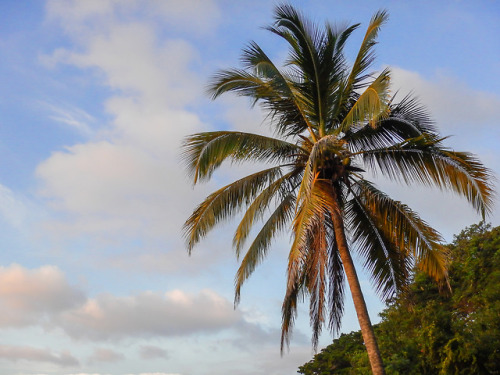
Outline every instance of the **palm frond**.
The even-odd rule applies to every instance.
[[[341,30],[333,29],[331,25],[327,25],[327,41],[321,59],[326,61],[322,65],[322,69],[328,72],[328,82],[327,91],[324,96],[326,109],[325,110],[326,115],[325,134],[331,134],[333,129],[339,124],[338,109],[341,104],[345,86],[347,65],[343,50],[345,43],[352,32],[358,28],[360,24],[356,24]],[[333,48],[333,53],[329,51]]]
[[[403,203],[393,200],[366,180],[359,180],[353,188],[355,198],[351,201],[350,214],[350,219],[355,240],[359,250],[366,261],[365,265],[375,277],[376,284],[380,292],[385,296],[403,286],[411,265],[411,257],[417,266],[437,280],[441,280],[447,278],[447,250],[442,244],[442,237],[413,211]]]
[[[276,122],[276,131],[280,134],[287,136],[301,133],[307,128],[312,138],[316,140],[315,126],[308,120],[306,100],[291,77],[284,72],[280,71],[258,45],[252,42],[243,52],[242,60],[247,69],[251,69],[266,82],[266,86],[269,90],[265,95],[255,96],[254,98],[262,101],[262,106],[269,111],[270,115]]]
[[[380,10],[373,16],[368,27],[356,58],[353,64],[346,88],[347,92],[350,92],[356,89],[359,84],[368,77],[363,75],[375,59],[373,48],[376,44],[376,39],[381,27],[388,19],[388,13],[384,10]]]
[[[413,93],[409,93],[399,102],[397,104],[391,105],[391,112],[389,118],[398,119],[412,125],[414,127],[421,133],[425,133],[437,135],[437,129],[435,123],[428,112],[428,110],[422,105],[417,97]],[[405,139],[411,137],[406,135]]]
[[[332,62],[333,49],[328,52],[328,49],[332,46],[327,43],[327,36],[317,28],[314,24],[310,23],[298,12],[291,6],[287,5],[283,5],[276,8],[275,22],[274,26],[267,28],[272,32],[284,38],[290,45],[292,50],[288,64],[293,65],[300,74],[300,84],[296,85],[302,95],[310,105],[309,114],[310,119],[318,128],[320,138],[324,135],[326,120],[326,116],[328,112],[327,103],[328,89],[330,85],[330,77],[332,70],[328,69],[326,65]]]
[[[215,75],[207,89],[214,99],[226,92],[234,92],[238,95],[252,98],[254,106],[259,100],[264,109],[269,113],[269,117],[274,121],[276,133],[286,136],[302,133],[306,128],[315,139],[314,126],[310,124],[304,110],[303,99],[294,87],[291,81],[270,62],[256,45],[252,45],[244,51],[243,60],[248,64],[255,64],[253,73],[237,69],[221,71]]]
[[[333,230],[329,231],[333,237],[330,242],[329,259],[328,267],[329,289],[328,301],[329,311],[329,328],[333,335],[339,332],[344,311],[344,295],[345,275],[339,252],[337,248],[337,244],[333,234]]]
[[[295,200],[295,194],[287,194],[282,200],[275,210],[262,227],[244,256],[238,269],[235,279],[235,305],[239,304],[240,298],[241,288],[244,283],[250,276],[253,272],[258,264],[260,264],[265,257],[273,239],[277,234],[287,228],[287,224],[293,219],[293,211]]]
[[[401,253],[401,248],[405,245],[394,241],[398,239],[396,235],[387,237],[385,232],[381,229],[378,221],[380,218],[373,215],[371,211],[364,206],[363,197],[358,197],[355,193],[354,196],[348,203],[346,207],[346,220],[348,224],[352,243],[365,261],[364,266],[372,277],[373,283],[383,299],[391,297],[393,293],[400,290],[406,285],[411,266],[411,258],[406,253],[406,249]]]
[[[332,195],[332,186],[331,182],[314,178],[310,189],[307,196],[303,196],[301,202],[297,201],[298,208],[295,216],[293,229],[294,239],[289,254],[287,273],[287,288],[282,309],[282,350],[285,343],[289,343],[289,334],[293,325],[297,300],[295,299],[300,295],[300,291],[304,292],[303,288],[307,277],[308,259],[314,259],[314,252],[322,250],[313,247],[315,236],[321,228],[325,228],[325,222],[326,218],[331,216],[331,210],[335,205]],[[323,302],[320,302],[320,305],[312,306],[312,316],[313,322],[317,320],[322,322],[324,318],[322,314]],[[313,344],[316,337],[319,331],[313,337]],[[322,285],[321,280],[318,286]],[[319,325],[315,327],[319,330]],[[320,296],[323,300],[324,295]],[[289,308],[293,310],[286,310]]]
[[[364,162],[374,171],[376,166],[380,172],[391,179],[407,183],[416,182],[428,185],[433,185],[443,189],[451,190],[466,198],[473,207],[483,216],[491,211],[493,204],[493,189],[489,182],[492,178],[491,172],[472,154],[465,152],[457,152],[441,146],[441,139],[429,134],[423,134],[418,137],[409,139],[402,142],[386,148],[365,151],[361,153]]]
[[[368,85],[366,82],[370,76],[366,72],[375,59],[373,48],[376,44],[376,40],[381,26],[388,20],[388,14],[384,9],[376,13],[372,18],[365,34],[356,58],[348,75],[341,83],[341,89],[339,92],[334,118],[342,121],[352,105],[358,98],[357,90]]]
[[[208,180],[214,171],[218,167],[227,159],[238,162],[249,160],[256,161],[266,161],[272,163],[279,161],[293,161],[292,157],[302,150],[300,146],[278,139],[250,133],[237,132],[231,131],[218,131],[214,132],[198,133],[185,138],[182,148],[183,152],[182,156],[185,161],[189,174],[193,176],[195,183],[201,180]]]
[[[224,187],[209,195],[195,210],[185,223],[183,228],[184,236],[186,240],[189,253],[197,243],[218,223],[236,214],[244,204],[252,201],[260,192],[265,187],[272,183],[283,174],[279,165],[253,174],[236,181]]]
[[[345,132],[355,124],[367,122],[373,127],[376,127],[381,118],[386,118],[389,114],[389,109],[387,101],[390,78],[390,73],[388,69],[385,69],[365,90],[357,99],[348,112],[339,128],[336,129],[336,133]]]
[[[327,288],[328,284],[327,280],[328,274],[328,250],[327,227],[324,225],[316,225],[313,230],[310,237],[311,242],[309,245],[310,250],[308,251],[304,266],[305,282],[310,298],[310,323],[313,330],[312,342],[314,350],[317,348],[318,340],[324,324],[326,312],[325,307],[327,300]]]
[[[350,150],[355,153],[364,150],[369,150],[390,147],[407,139],[418,137],[425,133],[433,135],[437,135],[434,124],[425,108],[419,104],[418,100],[410,95],[407,95],[402,101],[394,105],[389,105],[390,109],[388,115],[380,119],[375,127],[363,124],[361,127],[354,126],[346,130],[343,138],[348,142]],[[389,101],[393,102],[394,97]]]
[[[295,180],[299,174],[299,170],[295,169],[279,178],[262,191],[248,207],[236,230],[233,240],[233,245],[235,249],[237,258],[238,258],[245,241],[255,221],[261,219],[266,211],[270,206],[272,201],[278,196],[279,199],[287,196],[296,189],[298,184]]]
[[[266,80],[264,80],[260,77],[246,71],[237,69],[221,70],[213,76],[211,81],[207,88],[207,93],[214,99],[227,92],[234,92],[241,96],[246,96],[254,99],[254,103],[261,97],[267,97],[275,95],[272,88]]]
[[[283,354],[285,347],[289,347],[292,329],[297,315],[297,307],[298,301],[300,297],[303,292],[304,281],[297,277],[292,285],[288,285],[287,290],[282,306],[282,315],[281,338],[280,348],[281,354]]]

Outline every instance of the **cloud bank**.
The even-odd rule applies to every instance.
[[[16,346],[0,345],[0,359],[16,362],[18,361],[41,362],[49,363],[64,367],[71,367],[79,365],[79,361],[68,352],[55,353],[48,349],[41,349],[28,346]]]
[[[232,329],[242,332],[247,329],[257,332],[262,336],[265,332],[255,324],[247,321],[241,311],[234,309],[232,303],[212,290],[206,289],[191,294],[180,290],[172,290],[164,293],[144,292],[127,296],[118,296],[108,293],[102,293],[90,299],[81,289],[70,284],[63,273],[55,266],[45,266],[35,269],[27,269],[18,265],[13,265],[8,267],[0,267],[0,305],[2,312],[0,319],[0,326],[4,328],[39,325],[49,329],[60,329],[73,339],[97,341],[119,340],[131,338],[174,337],[216,333]],[[153,346],[146,346],[141,349],[141,356],[158,357],[165,357],[167,353]]]

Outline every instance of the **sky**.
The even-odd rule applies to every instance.
[[[233,309],[234,277],[238,264],[230,246],[234,223],[226,223],[213,232],[188,256],[182,236],[182,225],[199,202],[214,189],[254,169],[255,165],[225,166],[207,183],[193,187],[181,163],[180,147],[183,137],[196,132],[226,129],[270,133],[262,112],[245,99],[228,95],[212,102],[204,90],[216,70],[238,66],[241,49],[253,39],[276,61],[283,61],[288,51],[282,41],[262,28],[271,23],[275,1],[183,0],[71,0],[27,1],[1,0],[0,5],[0,309],[0,373],[16,375],[66,375],[70,374],[155,375],[283,375],[296,373],[298,367],[313,357],[306,305],[301,306],[289,352],[280,357],[280,319],[289,237],[278,239],[268,257],[243,288],[241,304]],[[428,108],[451,148],[475,153],[497,176],[500,171],[500,94],[500,3],[493,1],[310,1],[290,2],[317,23],[362,24],[349,41],[346,52],[352,62],[371,15],[385,7],[391,16],[380,32],[375,69],[392,68],[392,92],[414,92]],[[450,194],[417,186],[412,188],[380,181],[385,191],[413,207],[449,241],[463,228],[481,219],[467,203]],[[361,282],[374,323],[384,305],[373,291],[369,278],[361,272]],[[351,302],[348,298],[341,332],[359,329]],[[487,220],[500,226],[498,201]],[[320,340],[320,348],[330,344],[333,335],[325,331]]]

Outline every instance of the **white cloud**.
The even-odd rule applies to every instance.
[[[74,27],[79,21],[81,22],[85,18],[112,14],[113,7],[116,2],[115,0],[86,0],[88,1],[74,0],[67,1],[61,0],[49,0],[46,4],[46,9],[49,17],[53,17],[62,18],[61,21],[66,21],[65,26],[68,27]]]
[[[175,373],[171,373],[155,372],[153,373],[144,373],[128,374],[125,375],[181,375],[183,374]],[[66,374],[69,375],[104,375],[106,374],[91,373],[93,374],[85,373],[80,373],[76,374]]]
[[[60,318],[60,323],[67,334],[76,339],[105,340],[132,337],[176,336],[207,332],[216,332],[230,328],[242,319],[241,313],[233,310],[232,304],[214,292],[208,290],[204,290],[195,295],[189,294],[179,290],[173,290],[162,295],[157,293],[145,292],[133,296],[119,297],[108,294],[103,294],[93,299],[89,299],[81,308],[63,313]]]
[[[179,106],[193,99],[193,94],[198,92],[194,75],[187,69],[195,55],[193,48],[186,41],[175,39],[168,39],[161,42],[157,41],[154,32],[149,25],[135,23],[133,24],[119,24],[111,27],[108,35],[95,35],[87,42],[85,53],[69,52],[61,55],[64,63],[75,65],[81,68],[98,68],[97,73],[103,76],[103,82],[111,88],[133,96],[150,105],[167,106]]]
[[[12,265],[8,267],[0,267],[0,308],[2,312],[0,316],[0,326],[4,327],[28,325],[46,323],[53,315],[62,311],[80,305],[84,300],[83,292],[68,283],[64,275],[56,266],[45,266],[32,270],[27,269],[18,265]]]
[[[0,267],[0,328],[38,325],[46,329],[60,329],[73,339],[84,339],[98,341],[116,340],[130,338],[175,337],[205,334],[215,334],[230,330],[243,335],[248,333],[257,339],[266,336],[265,332],[255,324],[247,321],[240,310],[234,310],[231,302],[213,291],[206,289],[194,294],[178,290],[172,290],[164,293],[142,292],[127,296],[118,296],[104,292],[94,298],[89,298],[80,290],[69,284],[64,274],[55,266],[46,266],[30,270],[17,265],[6,267]],[[166,352],[156,347],[142,347],[142,355],[166,356]],[[105,351],[97,351],[92,358],[96,360],[104,358]],[[97,355],[103,354],[102,358]]]
[[[168,352],[166,350],[156,346],[149,345],[145,345],[140,347],[140,357],[143,359],[153,359],[162,358],[166,359],[169,358]]]
[[[51,1],[47,6],[49,17],[63,25],[80,47],[73,50],[58,49],[52,56],[53,61],[90,69],[101,77],[105,85],[115,91],[104,105],[112,119],[88,142],[67,147],[64,151],[56,152],[38,166],[36,173],[40,181],[40,193],[63,218],[50,221],[45,227],[58,235],[77,236],[83,234],[119,239],[125,242],[134,235],[141,235],[147,238],[166,238],[177,234],[193,206],[186,203],[203,196],[203,188],[192,194],[180,161],[179,149],[183,136],[205,128],[198,116],[182,107],[199,99],[203,88],[189,66],[197,54],[187,42],[158,35],[149,18],[154,7],[158,8],[155,17],[167,17],[167,21],[189,15],[191,22],[199,17],[211,19],[217,15],[216,7],[210,2],[154,2],[141,3],[142,13],[134,14],[139,21],[130,22],[116,14],[131,14],[140,5],[134,1],[126,2],[106,1],[102,3],[72,1],[68,2]],[[187,11],[195,3],[197,7]],[[76,29],[84,31],[73,34]]]
[[[124,355],[113,350],[105,348],[97,348],[90,357],[89,359],[89,363],[93,363],[112,362],[112,363],[121,361],[125,359]]]
[[[29,210],[24,200],[7,187],[1,184],[0,185],[0,216],[8,223],[12,226],[16,228],[21,228],[27,219]]]
[[[152,0],[48,0],[46,8],[49,19],[56,19],[62,23],[66,31],[75,35],[85,29],[82,27],[92,25],[94,20],[108,20],[116,14],[121,15],[135,14],[137,16],[146,17],[151,22],[164,22],[179,31],[201,35],[212,32],[219,21],[221,15],[216,2],[212,0],[186,0],[181,2],[176,0],[164,0],[160,1]]]
[[[266,348],[268,350],[262,350],[258,356],[259,360],[256,364],[257,370],[253,373],[257,373],[271,375],[291,374],[297,372],[298,367],[311,360],[314,354],[310,345],[306,345],[302,346],[295,346],[291,348],[290,352],[278,358],[277,353],[278,348],[274,349]]]
[[[497,94],[479,91],[467,86],[458,79],[439,72],[431,79],[425,78],[417,72],[410,71],[397,67],[392,67],[393,90],[401,90],[397,97],[402,98],[404,94],[410,90],[414,92],[426,106],[444,134],[464,135],[468,137],[473,133],[477,134],[479,130],[488,128],[495,124],[498,118],[498,108],[500,108],[500,98]]]
[[[78,360],[66,351],[59,353],[54,353],[48,349],[43,349],[27,346],[16,346],[0,345],[0,359],[16,362],[22,360],[32,362],[43,362],[55,364],[59,366],[66,367],[78,366],[79,364]]]
[[[83,110],[71,105],[64,105],[45,102],[41,102],[41,105],[51,113],[49,117],[53,120],[68,126],[87,138],[94,133],[90,124],[96,122],[95,118]]]
[[[171,0],[164,0],[160,2],[150,0],[147,5],[147,11],[158,14],[171,25],[183,31],[195,34],[199,36],[204,35],[207,33],[213,32],[215,27],[220,20],[221,14],[216,1],[208,0],[189,0],[185,1]]]

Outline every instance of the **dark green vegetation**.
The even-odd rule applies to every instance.
[[[260,104],[268,116],[274,133],[272,137],[235,131],[218,131],[195,134],[186,138],[183,149],[187,167],[196,182],[210,179],[214,171],[226,161],[235,163],[248,161],[266,164],[262,170],[222,187],[207,197],[186,221],[184,231],[189,251],[218,223],[244,212],[233,239],[234,250],[242,260],[235,279],[236,289],[235,303],[239,301],[241,287],[270,249],[275,235],[291,230],[293,239],[289,251],[286,290],[282,307],[282,349],[288,344],[296,316],[298,303],[305,298],[310,299],[310,315],[314,347],[325,324],[333,333],[338,329],[342,318],[346,281],[353,300],[374,375],[385,374],[352,256],[353,251],[361,257],[381,297],[386,298],[407,285],[413,264],[437,280],[447,281],[446,254],[439,234],[406,205],[391,198],[370,181],[371,172],[405,184],[423,184],[454,192],[465,199],[483,215],[492,209],[490,173],[473,154],[449,149],[424,108],[411,96],[395,99],[390,90],[390,70],[375,71],[373,66],[377,35],[389,16],[381,10],[372,17],[356,56],[352,60],[345,57],[344,48],[350,36],[360,26],[339,27],[326,23],[323,28],[313,24],[290,5],[276,7],[273,24],[266,28],[287,44],[289,53],[283,67],[277,67],[257,43],[251,43],[242,53],[243,68],[223,70],[215,75],[209,89],[214,99],[223,94],[232,93],[249,98],[252,104]],[[253,241],[247,241],[255,224],[261,226]]]
[[[437,285],[424,274],[418,271],[414,280],[406,291],[396,298],[382,314],[383,321],[374,327],[385,364],[386,374],[500,374],[500,227],[492,228],[482,223],[470,227],[461,232],[450,246],[451,254],[451,263],[449,269],[449,279],[453,292],[439,291]],[[299,373],[307,375],[352,374],[370,374],[367,354],[362,343],[360,331],[342,335],[331,345],[324,349],[310,362],[299,368]]]

